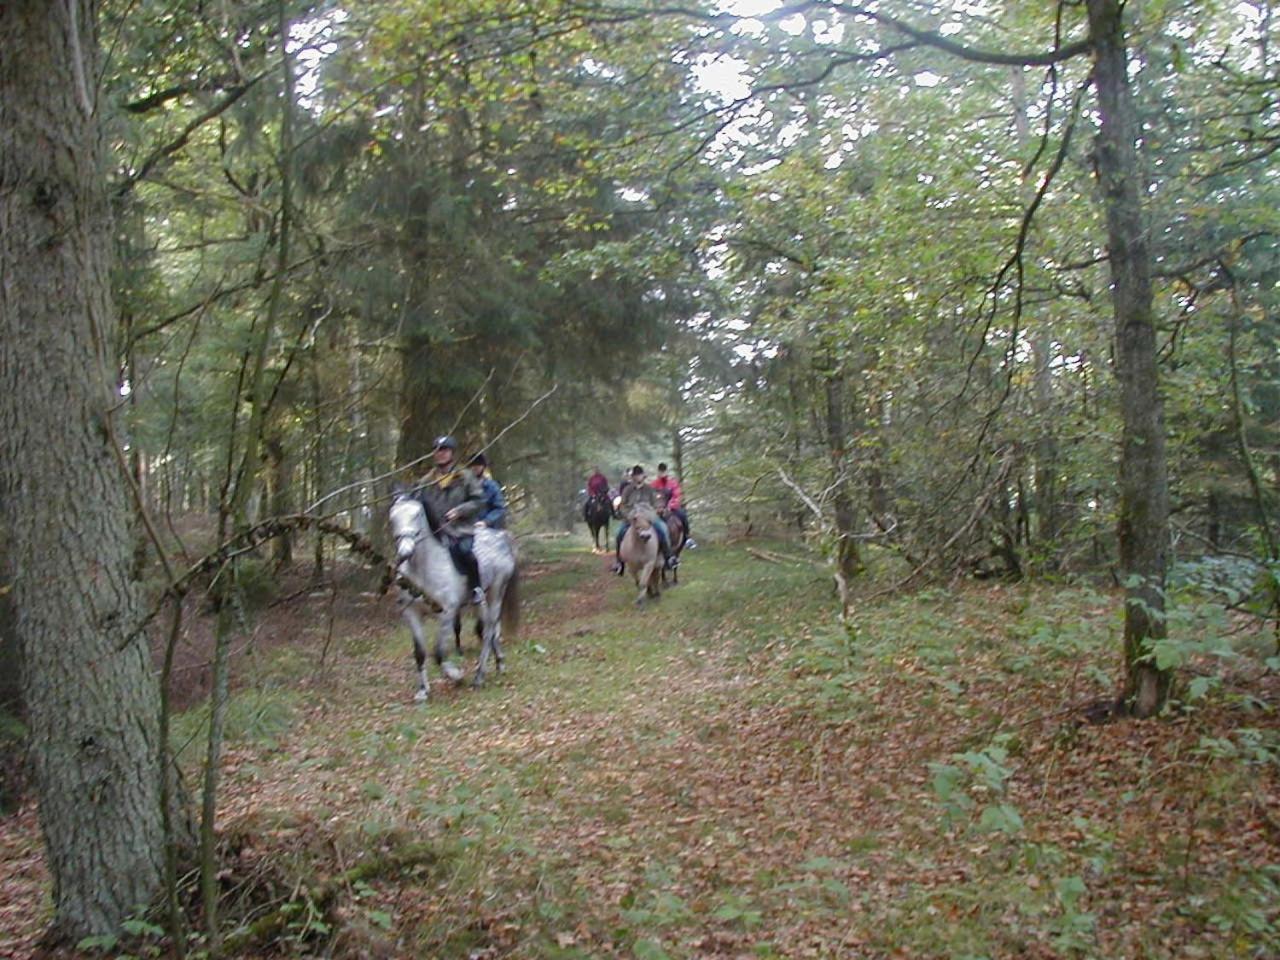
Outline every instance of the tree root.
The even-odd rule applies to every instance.
[[[228,934],[222,942],[226,953],[235,953],[255,944],[272,940],[280,936],[298,918],[300,901],[308,902],[315,915],[323,916],[332,928],[336,928],[334,905],[340,894],[358,882],[400,873],[412,867],[436,862],[439,856],[433,847],[425,843],[414,843],[390,852],[372,857],[332,878],[312,887],[302,886],[296,895],[267,914]]]

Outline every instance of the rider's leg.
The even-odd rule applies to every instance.
[[[477,559],[474,553],[474,537],[465,536],[458,538],[455,556],[459,558],[461,566],[466,576],[469,597],[470,601],[478,605],[483,603],[484,599]]]
[[[682,522],[684,530],[684,545],[686,549],[694,549],[697,545],[691,536],[691,529],[689,519],[685,508],[678,508],[675,512]]]
[[[674,567],[676,558],[673,557],[670,550],[670,535],[665,521],[660,518],[655,518],[653,525],[654,529],[658,534],[660,547],[664,560],[664,565],[669,568]]]
[[[615,545],[615,562],[613,568],[613,572],[621,576],[624,571],[624,565],[621,559],[620,552],[621,543],[630,525],[629,521],[625,521],[621,524],[617,533]]]

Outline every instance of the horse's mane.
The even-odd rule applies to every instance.
[[[650,523],[658,518],[658,513],[653,507],[644,503],[635,505],[633,512],[633,520],[643,519]]]
[[[405,490],[400,493],[403,498],[414,500],[423,508],[429,530],[432,535],[438,537],[443,523],[429,503],[429,498],[419,496],[417,490]]]

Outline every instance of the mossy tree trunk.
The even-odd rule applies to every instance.
[[[1163,404],[1159,388],[1150,255],[1142,202],[1145,186],[1138,153],[1138,119],[1131,92],[1124,33],[1123,4],[1117,0],[1088,0],[1087,9],[1094,49],[1095,79],[1101,119],[1096,150],[1097,174],[1105,202],[1116,343],[1116,371],[1120,382],[1123,424],[1120,476],[1119,554],[1126,592],[1124,639],[1125,679],[1124,702],[1136,716],[1151,716],[1163,706],[1171,686],[1171,672],[1158,669],[1151,654],[1152,644],[1166,636],[1164,591],[1168,550],[1169,501]]]
[[[101,161],[96,1],[15,0],[0,6],[0,275],[0,523],[12,536],[14,628],[22,653],[33,772],[53,889],[55,933],[68,940],[115,931],[123,920],[154,898],[163,883],[164,847],[160,795],[159,700],[145,635],[137,633],[143,607],[130,571],[133,549],[125,478],[114,445],[113,423],[120,405],[110,341],[116,327],[109,287],[110,216]]]

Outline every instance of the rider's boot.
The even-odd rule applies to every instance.
[[[619,555],[616,555],[614,563],[611,568],[611,572],[619,576],[622,576],[625,570],[625,566]]]
[[[467,585],[470,589],[469,591],[470,601],[477,606],[482,606],[486,599],[484,591],[480,584],[480,575],[478,567],[478,561],[473,554],[468,554],[469,560],[467,574]]]

